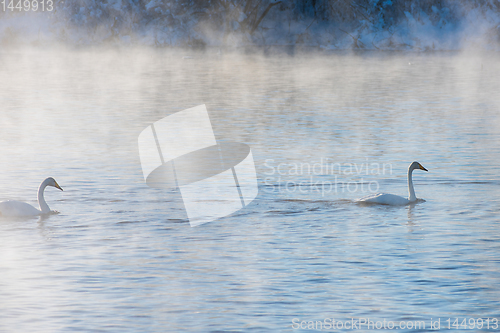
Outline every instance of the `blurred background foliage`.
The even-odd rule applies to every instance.
[[[138,43],[159,46],[182,46],[202,48],[208,45],[229,46],[250,45],[294,45],[301,44],[342,48],[371,48],[430,47],[430,43],[421,43],[422,36],[415,30],[422,29],[432,29],[424,33],[435,35],[431,46],[462,34],[466,29],[469,36],[479,35],[489,43],[497,43],[500,39],[500,0],[296,0],[110,0],[106,1],[86,0],[54,0],[54,11],[44,13],[29,11],[6,10],[0,13],[0,37],[3,44],[11,44],[29,36],[30,42],[39,42],[45,38],[76,44],[126,43]],[[394,37],[410,35],[408,39]]]

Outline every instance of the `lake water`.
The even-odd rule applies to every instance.
[[[430,331],[430,322],[440,319],[441,329],[448,325],[447,319],[484,320],[483,330],[495,331],[493,317],[500,321],[500,180],[499,176],[500,146],[500,65],[498,54],[333,53],[313,54],[248,54],[244,55],[124,49],[107,51],[17,50],[0,52],[0,200],[17,199],[36,205],[36,188],[45,177],[54,176],[65,192],[48,187],[44,194],[51,208],[61,213],[44,218],[20,219],[0,217],[0,332],[117,331],[121,332],[210,331],[305,331],[309,321],[369,319],[375,321],[425,321],[426,328],[413,328],[408,331]],[[201,104],[207,105],[216,139],[245,143],[251,147],[259,181],[259,196],[249,205],[231,216],[191,228],[178,191],[149,188],[144,182],[137,144],[139,132],[167,115]],[[358,206],[353,200],[376,191],[407,196],[407,166],[416,159],[430,172],[414,171],[413,176],[417,196],[427,201],[408,207]]]

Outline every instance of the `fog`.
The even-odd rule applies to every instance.
[[[321,49],[337,49],[402,50],[423,51],[427,50],[498,49],[500,38],[500,10],[498,2],[494,0],[483,1],[477,0],[446,1],[440,0],[397,1],[365,0],[350,1],[326,0],[261,1],[251,0],[218,0],[148,1],[114,0],[101,2],[92,0],[68,1],[44,1],[38,5],[38,1],[5,1],[0,6],[0,42],[2,46],[30,45],[47,46],[59,43],[73,46],[118,45],[140,45],[158,47],[176,47],[203,48],[213,46],[228,48],[246,48],[254,46],[294,46]]]
[[[11,199],[37,206],[37,186],[45,177],[54,177],[64,192],[48,187],[44,195],[53,212],[46,216],[27,218],[0,213],[0,331],[46,332],[89,331],[151,332],[260,331],[279,332],[335,322],[346,323],[365,318],[378,323],[423,323],[426,331],[439,320],[444,330],[448,318],[467,318],[468,329],[496,328],[500,298],[498,249],[500,122],[499,1],[393,1],[389,0],[197,1],[53,1],[51,11],[26,11],[0,7],[0,203]],[[408,165],[417,160],[429,171],[415,170],[412,182],[418,201],[403,206],[359,205],[360,198],[380,192],[403,196],[408,193]],[[202,224],[190,224],[189,207],[179,187],[207,181],[202,187],[191,186],[192,205],[200,214],[212,211]],[[205,131],[198,135],[190,117],[156,126],[167,117],[197,107]],[[231,189],[236,209],[221,210],[218,184]],[[157,131],[163,130],[163,141],[184,153],[167,165]],[[189,151],[188,146],[207,142],[212,146]],[[143,156],[150,158],[149,177],[144,172]],[[243,180],[252,185],[252,195],[244,194]],[[199,193],[207,206],[194,205]],[[205,154],[215,163],[207,165]]]

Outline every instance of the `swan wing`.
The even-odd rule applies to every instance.
[[[20,216],[33,216],[40,215],[42,212],[31,205],[24,202],[9,200],[7,201],[0,202],[0,215],[13,217]]]
[[[406,205],[410,203],[411,202],[407,199],[403,197],[391,194],[382,193],[379,193],[371,195],[358,199],[357,202],[360,203],[380,204],[387,205]]]

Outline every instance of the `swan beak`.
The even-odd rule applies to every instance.
[[[429,171],[420,164],[419,165],[420,169],[428,172]]]
[[[56,181],[55,183],[55,187],[60,190],[63,191],[63,190]]]

